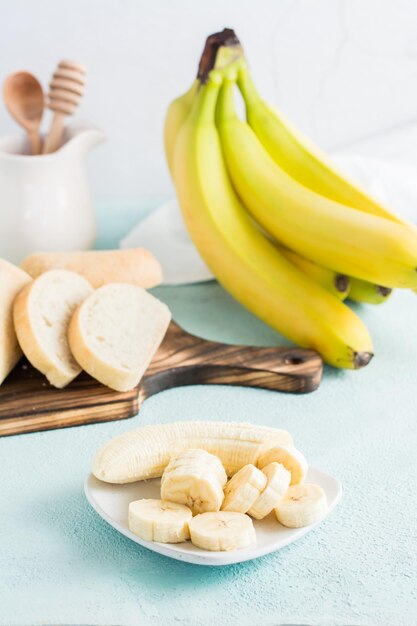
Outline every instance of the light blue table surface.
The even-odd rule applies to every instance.
[[[4,438],[0,439],[0,626],[59,624],[142,626],[166,625],[275,626],[279,624],[413,626],[417,620],[417,295],[397,292],[384,307],[357,307],[373,334],[376,356],[370,366],[359,372],[340,372],[327,368],[319,391],[302,397],[234,387],[191,387],[169,391],[147,400],[139,416],[129,420]],[[83,483],[95,451],[108,439],[141,424],[180,419],[255,420],[290,430],[311,464],[338,477],[344,485],[344,499],[326,521],[300,541],[280,551],[251,562],[220,568],[201,567],[177,562],[143,549],[112,529],[90,508],[83,494]],[[190,331],[212,339],[260,345],[279,345],[285,341],[240,307],[215,283],[185,287],[154,289],[155,293],[171,307],[175,319]],[[113,245],[151,204],[120,210],[103,207],[100,213],[100,245]]]

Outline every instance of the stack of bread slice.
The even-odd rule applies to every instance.
[[[20,359],[22,354],[14,329],[13,320],[13,304],[16,297],[24,286],[30,282],[31,278],[27,273],[4,260],[0,259],[0,385]]]
[[[24,354],[33,367],[42,372],[53,386],[60,388],[65,387],[83,370],[102,383],[118,391],[128,391],[138,384],[166,333],[171,317],[168,307],[149,293],[140,284],[150,287],[161,281],[160,264],[148,253],[154,265],[137,265],[138,253],[134,250],[50,255],[35,255],[21,264],[27,272],[0,259],[0,385]],[[132,263],[128,262],[127,252],[132,252]],[[54,262],[60,269],[49,269]],[[108,264],[106,270],[102,269],[103,261]]]

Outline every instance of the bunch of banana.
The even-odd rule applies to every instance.
[[[360,302],[379,303],[386,300],[393,287],[417,288],[417,229],[392,213],[346,179],[279,114],[262,101],[253,84],[239,43],[228,41],[223,32],[212,36],[212,56],[205,51],[205,63],[200,63],[199,74],[189,91],[170,106],[165,123],[166,153],[186,226],[195,245],[217,279],[238,301],[265,322],[301,346],[316,349],[330,365],[342,368],[359,368],[369,363],[373,355],[371,338],[362,321],[341,301],[347,297]],[[236,111],[233,95],[237,84],[245,100],[247,122],[242,121]]]
[[[319,486],[305,483],[308,467],[306,459],[293,445],[291,436],[284,430],[253,425],[221,422],[180,422],[139,428],[112,440],[99,451],[93,463],[93,473],[100,479],[108,482],[123,483],[161,476],[161,499],[142,499],[129,503],[128,522],[131,531],[145,540],[167,543],[178,543],[190,539],[196,546],[209,550],[228,550],[244,547],[255,541],[255,534],[252,519],[262,520],[273,511],[282,525],[292,528],[308,525],[323,519],[327,511],[327,498]],[[227,482],[227,474],[232,477]]]

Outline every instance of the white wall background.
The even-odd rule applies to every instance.
[[[417,0],[229,0],[70,0],[0,0],[0,80],[13,70],[28,69],[37,75],[46,87],[55,65],[62,58],[75,58],[88,66],[88,87],[79,115],[90,119],[107,131],[108,141],[90,157],[90,169],[95,197],[100,200],[123,202],[145,196],[164,195],[172,189],[165,164],[162,145],[162,130],[164,114],[169,101],[187,88],[194,76],[198,60],[206,35],[227,26],[234,27],[245,48],[257,82],[266,98],[276,103],[303,130],[326,149],[348,149],[351,143],[378,135],[383,131],[402,128],[417,120]],[[15,133],[17,129],[2,106],[0,112],[0,133]]]

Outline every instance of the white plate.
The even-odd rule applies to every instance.
[[[228,552],[212,552],[203,550],[196,547],[190,542],[175,544],[165,544],[157,542],[150,542],[142,539],[131,532],[128,527],[128,506],[131,501],[143,498],[160,498],[160,479],[156,479],[121,485],[113,485],[99,481],[91,473],[86,479],[84,488],[87,499],[100,516],[118,531],[133,541],[153,551],[178,560],[201,565],[226,565],[250,560],[278,550],[302,537],[313,529],[317,524],[299,529],[289,529],[282,526],[277,522],[273,513],[263,520],[258,521],[254,520],[254,524],[256,531],[256,543],[246,548]],[[326,493],[329,507],[327,515],[332,511],[342,496],[342,488],[340,482],[331,476],[316,469],[310,468],[307,477],[306,482],[318,483]]]

